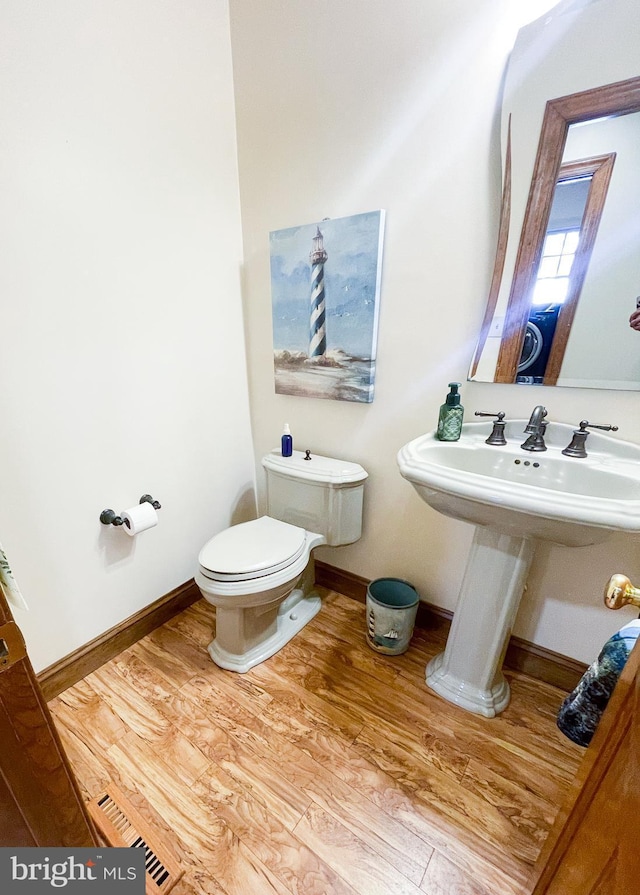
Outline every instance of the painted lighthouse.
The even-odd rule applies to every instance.
[[[326,323],[324,277],[324,265],[329,257],[323,246],[323,235],[318,226],[316,234],[312,241],[312,249],[310,253],[311,273],[310,316],[309,349],[308,356],[312,359],[325,358],[327,346],[326,333]]]
[[[376,362],[376,346],[384,225],[384,212],[380,210],[346,217],[329,219],[269,232],[270,253],[275,390],[277,394],[369,403],[373,400]],[[325,270],[330,254],[331,266]]]

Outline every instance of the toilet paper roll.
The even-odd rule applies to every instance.
[[[128,509],[122,512],[121,515],[124,521],[122,528],[130,537],[157,525],[158,521],[157,513],[153,506],[148,502],[144,502]]]

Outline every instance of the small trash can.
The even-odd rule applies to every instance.
[[[368,585],[366,597],[367,637],[368,645],[375,651],[389,655],[399,655],[408,649],[413,631],[419,600],[419,595],[413,586],[407,581],[397,578],[381,578],[373,581]]]

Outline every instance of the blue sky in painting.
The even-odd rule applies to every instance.
[[[383,211],[377,211],[270,232],[271,277],[274,349],[306,352],[308,348],[311,264],[308,257],[318,225],[324,237],[324,248],[329,256],[324,268],[327,344],[328,349],[340,349],[352,356],[372,357],[375,353],[375,332],[377,321],[377,276],[382,248]]]

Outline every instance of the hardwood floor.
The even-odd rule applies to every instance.
[[[215,667],[206,650],[216,621],[213,609],[201,600],[49,703],[83,793],[91,799],[112,779],[154,828],[164,833],[185,873],[172,892],[180,895],[523,895],[532,865],[584,752],[556,730],[555,717],[564,693],[519,674],[509,674],[513,700],[502,716],[489,720],[466,713],[433,695],[424,684],[424,665],[443,645],[437,634],[417,629],[408,653],[394,658],[376,654],[365,643],[364,605],[327,590],[322,612],[279,653],[243,676]]]

